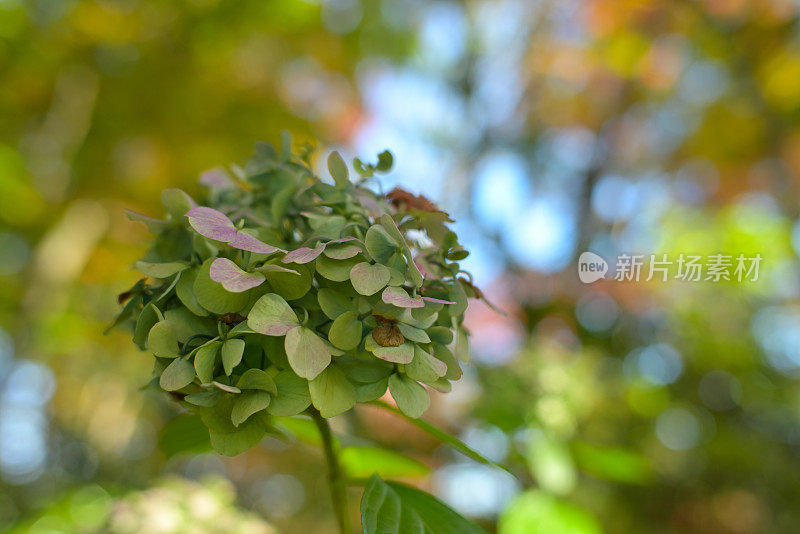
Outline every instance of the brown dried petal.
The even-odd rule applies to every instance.
[[[415,195],[399,187],[394,187],[385,197],[396,207],[406,206],[406,209],[416,209],[427,212],[442,212],[437,206],[424,196],[420,195]]]
[[[225,313],[218,318],[218,321],[229,326],[234,326],[244,321],[246,318],[241,315],[237,313]]]
[[[384,347],[394,347],[402,345],[406,340],[395,324],[380,324],[373,329],[372,334],[373,339],[380,345]]]

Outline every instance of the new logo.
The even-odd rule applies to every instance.
[[[586,284],[592,283],[604,277],[608,270],[608,264],[603,258],[596,254],[587,251],[581,254],[578,261],[578,274],[580,281]]]

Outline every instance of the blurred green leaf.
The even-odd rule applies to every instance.
[[[444,443],[449,445],[469,458],[483,464],[493,466],[513,474],[508,468],[489,459],[473,449],[454,436],[422,419],[409,417],[401,411],[380,400],[370,402],[375,405],[399,415],[422,430]]]
[[[630,484],[647,484],[653,482],[653,471],[647,458],[636,451],[615,447],[603,447],[583,442],[574,442],[573,448],[578,466],[583,470],[601,479]]]
[[[180,454],[195,454],[210,451],[211,447],[208,430],[197,415],[182,414],[170,420],[163,428],[159,438],[159,448],[168,459]]]
[[[343,188],[350,185],[348,168],[343,158],[338,152],[334,151],[330,155],[328,159],[328,169],[338,188]]]
[[[347,476],[355,478],[367,478],[374,474],[384,478],[403,477],[422,477],[429,473],[430,468],[424,464],[407,456],[391,450],[380,447],[360,446],[349,446],[343,448],[339,454],[339,460]]]
[[[601,534],[603,530],[595,518],[585,510],[575,505],[566,502],[538,490],[529,490],[516,498],[501,515],[498,524],[498,534]]]

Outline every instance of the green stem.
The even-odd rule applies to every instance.
[[[322,440],[328,471],[328,481],[334,510],[339,528],[341,534],[350,534],[349,518],[347,500],[347,492],[346,481],[342,474],[338,459],[336,448],[328,421],[317,410],[311,409],[310,413],[319,430]]]

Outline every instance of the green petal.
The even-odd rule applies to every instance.
[[[344,373],[337,366],[330,366],[309,383],[309,389],[313,405],[318,409],[323,417],[332,417],[348,410],[354,406],[356,401],[356,392],[354,387],[347,379]]]
[[[270,403],[270,394],[265,391],[257,390],[245,391],[235,399],[231,415],[231,420],[234,425],[238,427],[253,414],[266,408]]]
[[[240,390],[260,390],[268,392],[274,395],[278,395],[278,391],[275,382],[271,376],[263,370],[254,368],[246,370],[239,379],[236,385]]]
[[[195,371],[192,365],[184,359],[178,358],[173,361],[163,372],[159,380],[159,384],[162,389],[166,391],[173,391],[178,390],[191,384],[195,376]]]
[[[321,338],[308,328],[298,326],[288,332],[285,339],[285,348],[290,366],[301,377],[311,380],[318,376],[331,362],[331,354],[328,347]]]
[[[351,311],[343,314],[335,319],[328,334],[328,338],[333,345],[343,350],[352,350],[360,344],[362,335],[362,324],[356,312]]]
[[[228,339],[222,346],[221,353],[224,370],[226,375],[230,375],[235,367],[241,362],[245,347],[245,341],[241,339]]]
[[[208,383],[212,381],[214,377],[214,370],[217,360],[220,348],[222,344],[220,341],[212,341],[212,342],[199,348],[195,354],[194,359],[194,365],[197,375],[202,383]]]
[[[156,323],[151,329],[148,336],[148,346],[149,350],[159,357],[166,358],[175,358],[179,356],[179,352],[178,341],[173,327],[167,320]]]
[[[429,406],[429,397],[425,388],[407,376],[396,374],[389,376],[389,390],[398,407],[403,413],[412,418],[417,418],[421,416]]]
[[[249,292],[233,293],[226,291],[220,283],[214,281],[210,278],[209,271],[213,258],[205,261],[199,269],[193,287],[193,292],[195,297],[200,305],[207,310],[217,314],[232,313],[241,311],[247,304],[249,300]]]
[[[391,277],[389,269],[380,264],[370,264],[366,262],[361,262],[353,267],[350,272],[350,279],[354,288],[359,294],[367,296],[374,294],[387,285]]]
[[[253,306],[248,315],[247,322],[248,326],[253,330],[262,334],[273,336],[282,336],[299,324],[296,314],[284,299],[280,296],[276,294],[271,293],[262,296]]]
[[[271,415],[280,416],[290,416],[298,414],[304,411],[311,403],[308,381],[303,378],[299,377],[292,371],[287,369],[277,374],[274,379],[278,393],[272,400],[267,410]]]

